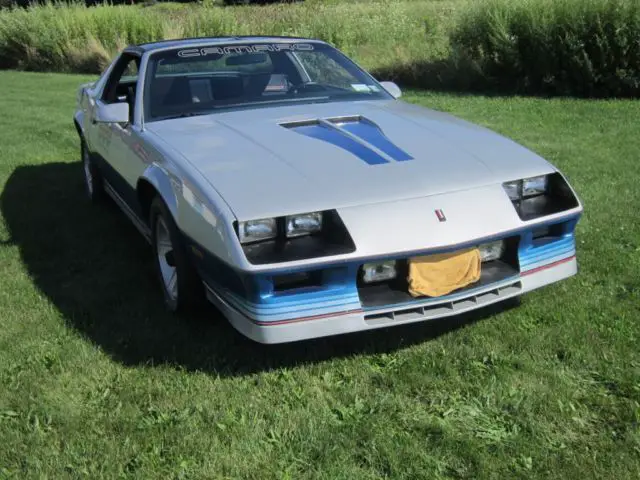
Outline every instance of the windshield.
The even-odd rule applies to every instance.
[[[217,46],[178,49],[151,54],[147,70],[144,104],[146,121],[209,113],[213,111],[291,104],[370,99],[386,99],[391,98],[376,81],[337,50],[325,44],[313,43],[261,43],[257,44]]]

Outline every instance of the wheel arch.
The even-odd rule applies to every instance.
[[[78,134],[80,138],[84,138],[84,135],[80,126],[77,120],[77,119],[74,118],[74,125]]]
[[[152,200],[157,196],[161,198],[167,206],[173,217],[174,221],[178,222],[178,212],[177,197],[172,180],[166,172],[155,165],[151,165],[138,180],[136,187],[136,192],[142,219],[148,223]]]
[[[81,139],[85,139],[84,130],[83,132],[82,123],[83,112],[79,111],[74,115],[73,120],[74,126],[76,130],[78,135]]]

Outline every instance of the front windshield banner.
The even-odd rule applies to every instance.
[[[291,51],[310,51],[314,50],[314,45],[305,43],[283,43],[279,44],[267,44],[245,45],[234,45],[221,47],[219,46],[212,46],[180,50],[176,54],[182,58],[205,56],[213,54],[232,54],[251,53],[268,52]]]

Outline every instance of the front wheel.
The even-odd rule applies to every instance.
[[[156,270],[163,292],[165,304],[171,312],[184,312],[196,310],[203,304],[204,294],[203,286],[198,274],[189,259],[179,231],[168,208],[161,198],[156,197],[152,203],[150,211],[150,222]]]

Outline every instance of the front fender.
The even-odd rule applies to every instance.
[[[228,248],[237,241],[230,222],[225,218],[225,214],[215,202],[206,201],[193,184],[182,181],[158,165],[154,164],[147,168],[138,183],[138,191],[144,216],[154,195],[160,195],[170,211],[173,218],[192,251],[196,256],[196,267],[202,271],[203,266],[204,250],[226,263],[232,265],[237,264],[239,252],[237,248]]]
[[[74,114],[74,125],[78,134],[80,138],[85,138],[83,128],[84,112],[80,110]]]
[[[159,165],[154,163],[147,167],[138,181],[138,190],[139,194],[145,190],[141,184],[145,182],[153,187],[157,193],[163,200],[169,209],[174,219],[178,220],[178,193],[181,187],[181,182],[169,172]]]

